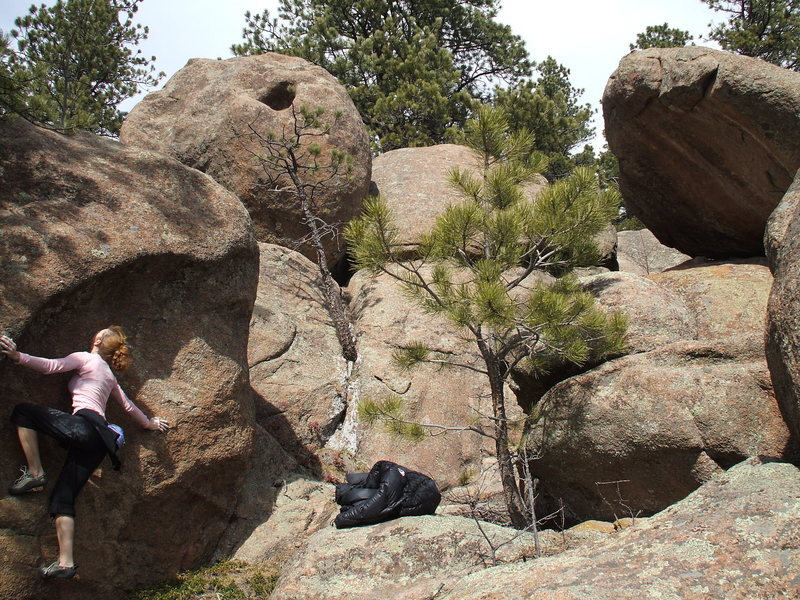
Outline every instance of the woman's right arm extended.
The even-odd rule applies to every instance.
[[[44,374],[52,374],[66,372],[75,370],[79,368],[83,365],[84,361],[82,353],[73,353],[64,358],[56,359],[50,359],[32,356],[18,351],[15,342],[6,336],[0,336],[0,352],[22,365]]]

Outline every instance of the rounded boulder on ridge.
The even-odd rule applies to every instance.
[[[602,103],[609,148],[620,159],[620,189],[627,206],[640,218],[662,243],[688,255],[715,258],[764,256],[763,237],[767,219],[789,186],[800,163],[800,74],[757,59],[700,47],[637,50],[623,58],[607,84]]]
[[[287,178],[271,181],[276,173],[258,158],[268,153],[266,141],[271,135],[279,139],[291,135],[295,117],[304,105],[312,110],[322,109],[321,122],[331,125],[329,132],[304,140],[304,147],[315,142],[320,150],[320,164],[325,164],[333,149],[352,156],[353,165],[349,175],[342,171],[314,193],[315,214],[330,225],[345,223],[360,213],[363,200],[367,196],[371,175],[370,149],[365,127],[345,88],[325,70],[302,59],[273,53],[234,58],[226,60],[192,59],[170,79],[163,89],[150,94],[133,108],[122,127],[120,140],[124,143],[159,151],[208,174],[240,198],[252,217],[258,240],[295,248],[316,261],[312,248],[299,242],[309,234],[300,205]],[[329,265],[344,255],[344,247],[332,237],[326,237],[325,248]],[[317,176],[321,181],[332,173],[323,168]]]
[[[466,199],[449,182],[449,172],[455,167],[478,174],[482,166],[480,156],[469,147],[453,144],[441,144],[434,146],[393,150],[377,156],[373,164],[373,191],[380,194],[392,210],[400,238],[399,242],[407,252],[413,252],[420,236],[430,230],[436,219],[448,206],[461,203]],[[548,184],[543,176],[539,176],[525,186],[529,198],[534,198]]]

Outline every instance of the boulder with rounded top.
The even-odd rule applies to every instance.
[[[619,185],[626,205],[662,243],[692,257],[728,258],[764,255],[763,237],[767,219],[791,183],[800,160],[800,73],[778,67],[762,60],[706,48],[693,46],[681,48],[652,48],[632,53],[623,58],[608,82],[603,97],[604,126],[610,149],[620,160]]]
[[[75,552],[81,583],[69,598],[118,599],[123,591],[169,578],[208,559],[229,520],[252,447],[253,413],[246,358],[248,323],[256,291],[258,255],[250,219],[238,199],[209,177],[160,154],[86,134],[66,136],[33,127],[20,120],[0,123],[0,257],[0,330],[13,336],[22,350],[37,356],[59,357],[88,348],[92,334],[111,324],[123,325],[134,351],[134,365],[120,377],[121,386],[146,414],[164,416],[174,427],[165,435],[143,430],[111,399],[107,418],[126,429],[122,471],[114,472],[107,460],[77,498]],[[0,572],[0,598],[53,598],[53,589],[36,577],[36,565],[53,560],[56,550],[52,524],[45,509],[50,483],[44,493],[0,499],[0,548],[10,557]],[[8,415],[13,404],[23,400],[70,411],[66,385],[69,375],[45,376],[0,359],[0,409]],[[11,481],[23,457],[10,421],[0,419],[0,472]],[[43,463],[54,481],[64,459],[63,450],[42,436]]]
[[[325,165],[334,149],[352,157],[352,171],[341,170],[330,180],[331,170],[321,168],[314,181],[328,181],[316,188],[313,197],[314,213],[329,225],[338,227],[360,213],[362,203],[368,192],[371,174],[371,159],[366,129],[345,88],[326,71],[300,58],[271,53],[261,55],[231,58],[227,60],[192,59],[168,81],[163,89],[150,94],[133,108],[122,127],[120,136],[121,142],[162,152],[208,174],[239,197],[250,212],[258,240],[299,249],[313,260],[317,259],[310,245],[301,243],[309,234],[293,185],[285,175],[275,182],[276,171],[258,159],[269,152],[264,140],[292,135],[295,119],[302,107],[324,111],[320,120],[331,129],[303,142],[305,148],[314,142],[319,150],[319,165]],[[335,235],[323,239],[328,262],[333,265],[344,253],[344,247]]]
[[[572,520],[653,514],[680,500],[714,475],[749,457],[761,455],[783,458],[790,437],[774,395],[764,357],[763,336],[749,334],[702,341],[681,341],[647,352],[618,359],[555,385],[542,399],[528,437],[529,454],[538,458],[530,463],[534,475],[540,479],[544,495],[564,504]]]

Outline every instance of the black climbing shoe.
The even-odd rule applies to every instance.
[[[45,567],[41,567],[38,572],[43,579],[51,579],[55,578],[68,579],[75,576],[77,568],[77,564],[69,567],[59,565],[58,561],[56,561]]]

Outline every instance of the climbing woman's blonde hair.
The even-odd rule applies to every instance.
[[[119,325],[114,325],[109,327],[102,332],[100,345],[98,346],[98,350],[101,357],[108,362],[112,369],[117,372],[121,372],[128,368],[132,360],[130,353],[130,348],[127,343],[127,336]]]

